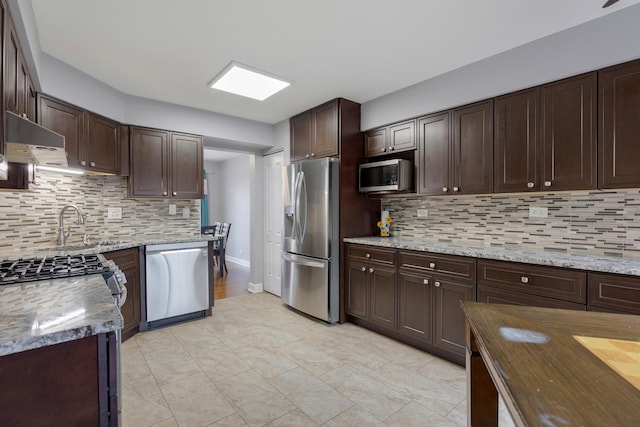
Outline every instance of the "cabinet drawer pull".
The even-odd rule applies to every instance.
[[[442,190],[444,192],[448,192],[448,187],[443,187]]]
[[[94,162],[90,162],[90,166],[93,167],[97,166],[96,165],[96,163]]]
[[[163,192],[163,196],[167,196],[169,194],[166,192],[167,191]]]
[[[550,181],[545,181],[544,184],[545,187],[550,187],[552,184],[552,182]]]
[[[430,263],[429,266],[429,268],[434,269],[436,268],[436,264],[434,263]]]
[[[366,267],[362,266],[364,267],[361,267],[361,271],[364,272],[366,271]]]
[[[395,147],[394,148],[393,146],[389,148],[390,151],[394,151]]]
[[[521,281],[523,284],[527,284],[529,282],[529,278],[525,276],[522,276],[521,279]]]
[[[83,160],[79,162],[81,166],[86,166],[86,161]]]
[[[381,152],[385,152],[386,150],[386,148],[382,148],[381,151]]]
[[[311,157],[315,157],[316,154],[315,153],[311,153]]]
[[[534,188],[535,184],[532,182],[528,182],[527,185],[528,188]]]
[[[310,158],[310,155],[309,154],[306,154],[305,158],[308,158],[306,159]]]
[[[373,273],[374,271],[374,269],[373,268],[369,268],[369,273]]]
[[[459,192],[459,187],[455,187],[454,185],[453,190],[455,192]]]
[[[371,258],[371,254],[370,253],[366,253],[365,256],[367,259]]]
[[[177,196],[177,192],[173,192],[172,194],[173,196]]]
[[[434,286],[436,287],[440,287],[440,283],[439,281],[435,281]]]
[[[424,279],[423,282],[424,285],[428,285],[429,283],[429,279]]]

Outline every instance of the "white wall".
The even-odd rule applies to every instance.
[[[216,171],[213,177],[209,176],[209,188],[213,187],[213,191],[218,194],[213,197],[209,196],[210,221],[228,222],[232,223],[228,242],[226,255],[239,261],[247,266],[251,261],[250,251],[251,247],[251,226],[250,216],[252,208],[250,201],[250,163],[251,155],[241,155],[221,162],[212,162],[216,165],[207,164]]]
[[[204,163],[204,168],[207,174],[208,217],[209,225],[223,217],[222,204],[217,202],[222,195],[222,182],[220,178],[221,174],[221,166],[222,162],[217,162],[209,161]]]
[[[362,107],[361,129],[366,130],[382,125],[457,106],[589,71],[640,57],[640,3],[571,29],[552,35],[442,75],[364,103]]]

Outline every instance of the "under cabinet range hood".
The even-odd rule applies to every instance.
[[[7,161],[11,162],[33,164],[43,166],[59,166],[64,167],[68,166],[65,149],[65,140],[64,136],[50,130],[27,119],[19,116],[9,111],[5,111],[5,156]]]

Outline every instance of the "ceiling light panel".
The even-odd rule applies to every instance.
[[[231,62],[220,74],[208,84],[211,88],[262,101],[290,85],[290,82],[274,75],[236,62]]]

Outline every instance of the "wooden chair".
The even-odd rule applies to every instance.
[[[214,234],[217,235],[223,236],[224,238],[221,243],[220,241],[214,243],[213,249],[214,257],[214,261],[217,257],[217,262],[218,268],[224,268],[224,271],[228,273],[228,269],[226,265],[226,259],[223,260],[223,264],[224,265],[220,266],[220,259],[221,255],[220,244],[222,244],[222,249],[225,253],[228,240],[231,224],[231,223],[216,222],[215,225],[216,229]]]

